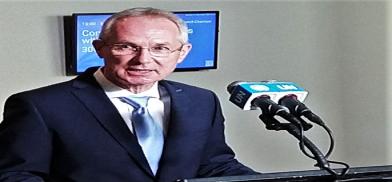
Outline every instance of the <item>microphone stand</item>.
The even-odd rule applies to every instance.
[[[303,135],[304,129],[303,122],[294,115],[289,113],[288,109],[272,101],[269,96],[259,96],[252,101],[252,105],[261,108],[262,113],[259,117],[266,125],[266,129],[279,131],[280,130],[285,130],[295,137],[300,141],[300,148],[303,153],[309,157],[317,161],[316,166],[327,171],[335,177],[343,176],[348,172],[349,166],[343,162],[329,161],[327,159],[321,151],[307,138]],[[340,164],[345,166],[345,168],[340,175],[335,172],[335,171],[330,168],[330,163]],[[281,123],[273,117],[278,115],[290,123]],[[305,146],[313,155],[313,156],[306,153]]]
[[[329,163],[325,158],[322,152],[306,137],[301,134],[298,128],[294,124],[288,123],[281,123],[270,115],[262,114],[258,117],[266,124],[266,128],[269,130],[273,130],[277,131],[281,130],[285,130],[295,137],[307,147],[314,156],[317,162],[316,166],[320,167],[322,169],[330,169],[330,167]]]
[[[263,112],[259,117],[265,124],[266,125],[266,129],[271,130],[279,131],[281,130],[285,130],[295,137],[296,138],[305,145],[308,150],[312,153],[314,157],[310,157],[317,161],[317,164],[315,166],[325,170],[335,177],[343,176],[347,173],[349,168],[347,167],[343,170],[341,174],[336,173],[335,171],[330,168],[330,161],[327,160],[323,153],[319,150],[315,144],[302,134],[302,132],[295,124],[291,123],[282,123],[273,117],[273,115],[269,114],[264,111]],[[337,162],[331,161],[334,163],[339,163]]]

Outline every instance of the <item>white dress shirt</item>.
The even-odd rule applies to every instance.
[[[133,96],[138,97],[143,96],[147,96],[152,97],[148,101],[147,106],[148,110],[155,122],[157,122],[163,128],[164,134],[166,137],[167,129],[167,119],[165,119],[164,104],[160,99],[158,87],[158,83],[155,83],[152,88],[148,90],[141,93],[135,94],[114,84],[105,77],[99,68],[94,74],[94,76],[97,81],[116,108],[126,123],[131,132],[133,132],[133,128],[131,119],[131,115],[134,108],[130,105],[123,102],[118,99],[120,97],[128,97]]]

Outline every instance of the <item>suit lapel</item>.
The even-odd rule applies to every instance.
[[[73,92],[76,97],[81,101],[96,118],[97,120],[116,141],[129,153],[139,166],[152,176],[153,175],[149,167],[148,163],[138,142],[136,138],[128,128],[121,116],[116,109],[97,82],[96,83],[95,79],[91,74],[79,76],[74,83],[74,87],[76,88]]]
[[[191,145],[197,142],[191,141],[186,137],[184,137],[184,133],[188,132],[191,125],[190,123],[196,121],[188,117],[192,107],[189,97],[182,89],[169,84],[165,81],[161,81],[160,84],[165,87],[167,91],[170,96],[171,101],[171,105],[170,110],[171,114],[169,123],[167,136],[166,136],[164,148],[159,168],[157,175],[158,179],[164,181],[173,177],[174,176],[170,176],[174,174],[178,177],[181,177],[183,172],[188,170],[182,166],[188,160],[198,155],[193,153],[188,150],[189,148],[188,144]]]

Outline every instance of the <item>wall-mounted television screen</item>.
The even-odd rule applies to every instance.
[[[103,60],[98,57],[92,45],[92,41],[98,38],[102,24],[112,13],[75,13],[70,16],[64,16],[65,49],[66,55],[66,69],[67,75],[76,75],[81,73],[90,67],[103,65]],[[173,12],[178,16],[184,20],[187,24],[189,29],[188,33],[189,37],[189,41],[192,45],[192,49],[186,58],[182,63],[178,64],[175,71],[188,71],[212,69],[217,69],[217,57],[219,22],[219,11],[186,11],[184,12]]]

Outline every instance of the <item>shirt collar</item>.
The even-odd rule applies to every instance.
[[[94,74],[95,79],[96,79],[99,84],[103,89],[108,97],[110,98],[127,97],[132,96],[136,97],[147,96],[157,98],[159,99],[160,97],[158,89],[158,82],[154,83],[154,84],[150,89],[140,93],[136,94],[133,93],[116,85],[109,80],[104,76],[102,71],[100,67]]]

